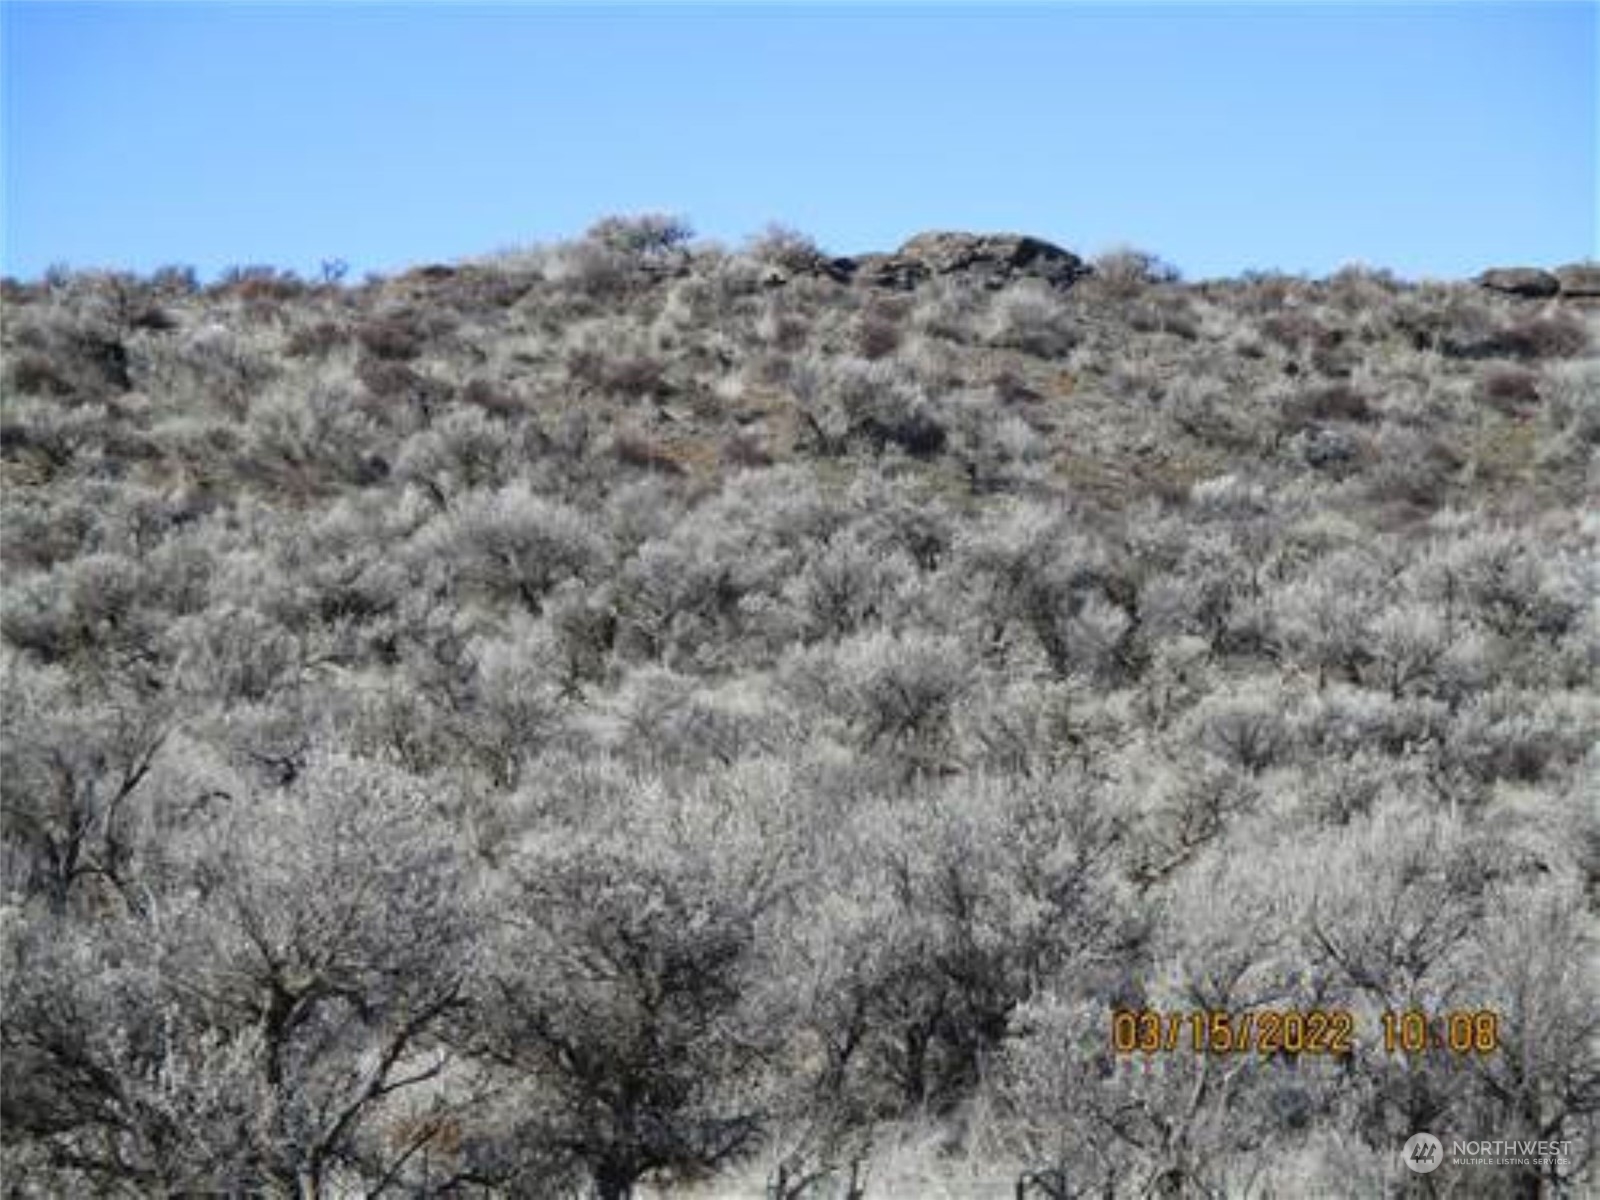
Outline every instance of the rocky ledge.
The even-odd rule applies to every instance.
[[[909,239],[897,251],[829,259],[819,265],[820,272],[838,281],[906,292],[929,280],[943,276],[961,275],[997,289],[1024,278],[1038,279],[1052,287],[1066,289],[1092,270],[1076,255],[1042,239],[1016,234],[980,234],[961,232],[926,232]]]
[[[1486,289],[1526,299],[1546,299],[1555,297],[1587,301],[1600,301],[1600,263],[1574,263],[1558,267],[1552,271],[1527,267],[1505,267],[1486,270],[1476,278],[1476,282]]]

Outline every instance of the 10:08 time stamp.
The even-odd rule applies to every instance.
[[[1164,1011],[1155,1009],[1117,1009],[1111,1014],[1112,1049],[1123,1055],[1186,1051],[1196,1053],[1226,1054],[1243,1053],[1339,1056],[1351,1054],[1362,1045],[1357,1018],[1349,1010],[1289,1009]],[[1453,1010],[1435,1013],[1412,1009],[1378,1014],[1380,1043],[1387,1053],[1412,1055],[1425,1053],[1490,1054],[1500,1050],[1500,1019],[1494,1010]]]

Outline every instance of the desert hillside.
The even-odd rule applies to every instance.
[[[1595,941],[1600,904],[1600,518],[1600,266],[1494,270],[1471,282],[1408,282],[1376,269],[1187,282],[1154,255],[1128,250],[1089,259],[1025,235],[923,234],[893,252],[841,257],[777,226],[736,249],[697,241],[676,218],[608,218],[579,239],[358,281],[246,266],[203,286],[191,271],[69,272],[4,283],[0,429],[3,680],[4,1196],[778,1197],[1338,1196],[1424,1193],[1398,1152],[1419,1129],[1572,1142],[1561,1164],[1480,1169],[1473,1196],[1575,1195],[1594,1184],[1600,1061]]]

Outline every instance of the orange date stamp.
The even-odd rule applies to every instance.
[[[1113,1050],[1122,1055],[1185,1052],[1205,1054],[1234,1054],[1344,1056],[1361,1047],[1356,1016],[1342,1009],[1290,1009],[1165,1011],[1153,1009],[1114,1009],[1111,1024]],[[1379,1043],[1386,1052],[1412,1055],[1430,1052],[1491,1054],[1500,1048],[1499,1016],[1491,1010],[1463,1010],[1429,1014],[1417,1009],[1380,1013]]]

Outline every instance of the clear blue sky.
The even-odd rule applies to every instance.
[[[31,277],[58,260],[82,267],[267,263],[307,272],[337,256],[362,273],[575,235],[604,214],[661,209],[685,214],[702,236],[734,243],[773,220],[800,228],[837,253],[890,248],[922,228],[968,228],[1032,232],[1090,254],[1123,242],[1155,251],[1194,278],[1265,267],[1321,274],[1358,260],[1413,276],[1457,277],[1496,263],[1552,264],[1597,254],[1597,4],[1589,2],[1237,4],[958,6],[591,5],[6,3],[3,8],[4,272]]]

